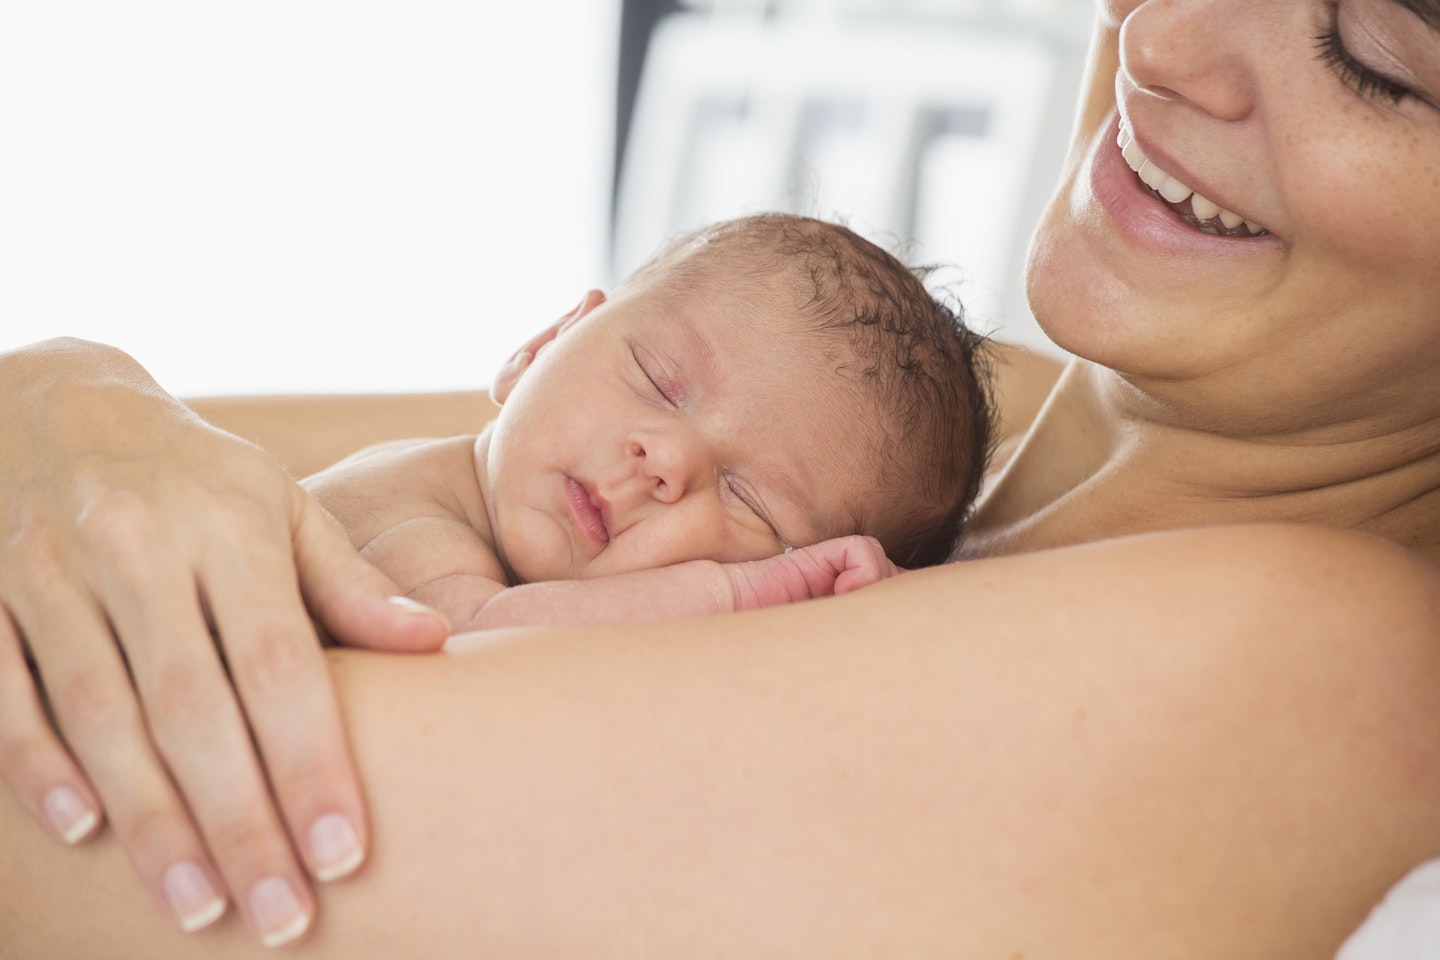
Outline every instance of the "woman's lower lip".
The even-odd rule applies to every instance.
[[[1278,242],[1272,235],[1238,238],[1217,236],[1203,232],[1184,220],[1143,184],[1125,161],[1116,143],[1119,118],[1113,118],[1089,157],[1089,189],[1094,199],[1124,235],[1154,255],[1172,254],[1188,258],[1247,257],[1273,249]]]
[[[599,510],[593,505],[589,494],[584,485],[572,478],[566,477],[566,496],[568,509],[574,526],[579,534],[589,540],[602,545],[608,543],[609,536]]]

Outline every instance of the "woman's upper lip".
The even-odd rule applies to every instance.
[[[1208,183],[1196,175],[1180,161],[1166,151],[1164,147],[1154,144],[1137,131],[1130,118],[1122,110],[1119,114],[1120,129],[1128,131],[1148,159],[1167,174],[1182,183],[1192,191],[1224,209],[1230,211],[1249,222],[1260,223],[1246,213],[1234,206]]]

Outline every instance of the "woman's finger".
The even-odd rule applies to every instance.
[[[309,928],[313,915],[313,900],[272,797],[234,693],[212,649],[168,642],[168,629],[151,625],[123,628],[128,649],[144,650],[133,673],[157,747],[224,880],[254,930],[267,944],[276,945],[295,939]],[[205,632],[205,625],[197,614],[182,630]]]
[[[0,465],[10,479],[0,503],[0,611],[8,607],[16,627],[0,639],[0,739],[5,776],[41,808],[51,780],[70,780],[79,803],[101,807],[143,879],[186,929],[219,916],[227,887],[266,942],[277,943],[303,933],[315,906],[285,821],[318,873],[349,862],[346,830],[317,812],[334,808],[365,838],[358,789],[314,630],[300,603],[293,549],[295,486],[274,459],[255,446],[204,424],[120,351],[77,341],[55,341],[0,356],[1,379],[15,417],[0,423]],[[276,713],[272,720],[246,716],[216,647],[206,605],[250,706]],[[310,721],[290,746],[278,732],[294,715]],[[57,816],[74,814],[70,794],[55,793],[51,806]],[[49,703],[60,737],[45,734],[39,719]],[[40,687],[25,666],[21,642],[33,651]],[[274,797],[289,805],[282,817]]]
[[[0,607],[0,778],[58,838],[69,844],[77,844],[95,833],[102,822],[102,808],[90,785],[51,726],[25,659],[21,640],[8,611]]]
[[[188,549],[169,537],[138,500],[126,497],[93,504],[84,525],[92,556],[101,561],[90,575],[127,658],[154,750],[163,762],[162,773],[183,798],[183,808],[161,814],[179,820],[166,829],[199,831],[215,865],[253,929],[268,944],[294,940],[310,926],[314,903],[274,804],[237,698],[217,654],[201,605]],[[131,795],[105,801],[122,837],[129,823]],[[303,624],[297,642],[313,649],[316,641]],[[149,850],[131,851],[137,865],[153,863]],[[149,841],[142,834],[130,842],[143,848]],[[124,790],[133,795],[134,783],[125,783]]]
[[[328,667],[299,594],[287,544],[268,550],[256,543],[244,559],[232,551],[214,552],[200,561],[206,599],[274,793],[295,844],[313,877],[326,882],[352,873],[363,861],[367,843],[366,816],[357,777]],[[257,606],[250,599],[258,594],[271,598],[267,605]]]
[[[151,741],[131,682],[108,625],[88,597],[68,588],[47,591],[39,584],[22,595],[15,619],[24,632],[68,637],[66,645],[45,645],[34,651],[49,703],[74,758],[86,770],[111,824],[143,882],[184,930],[197,930],[219,918],[225,910],[224,888],[217,877],[204,846]]]
[[[397,595],[396,583],[360,556],[340,524],[312,497],[297,486],[292,489],[292,513],[295,518],[293,551],[304,601],[334,638],[344,644],[365,648],[409,652],[435,651],[442,647],[452,628],[442,613]]]

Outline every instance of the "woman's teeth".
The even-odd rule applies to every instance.
[[[1263,228],[1224,208],[1198,193],[1154,164],[1143,152],[1126,125],[1122,123],[1119,130],[1118,145],[1126,162],[1143,182],[1171,205],[1177,213],[1202,232],[1223,236],[1255,236],[1266,232]]]

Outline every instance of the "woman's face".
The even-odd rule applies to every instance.
[[[1117,111],[1080,154],[1043,220],[1031,253],[1029,292],[1036,316],[1060,346],[1119,371],[1172,409],[1214,428],[1286,430],[1362,422],[1404,411],[1411,419],[1440,420],[1440,108],[1440,0],[1112,0],[1104,10],[1120,24]]]

